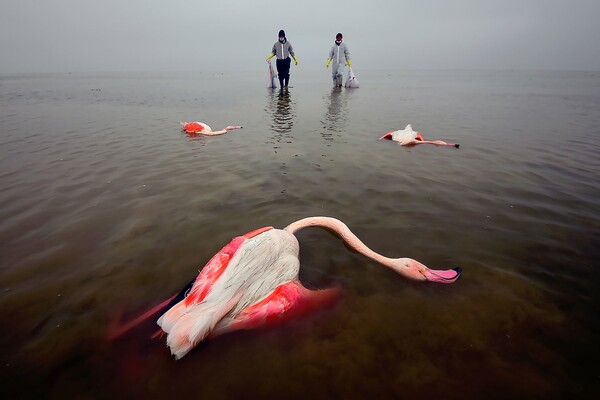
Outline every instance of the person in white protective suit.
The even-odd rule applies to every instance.
[[[352,64],[348,47],[343,41],[343,36],[341,33],[337,33],[335,43],[332,47],[329,54],[326,64],[327,69],[333,61],[332,70],[332,77],[334,86],[342,87],[344,69],[347,64],[350,68]]]

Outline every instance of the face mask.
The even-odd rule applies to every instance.
[[[337,40],[334,42],[338,45],[340,45],[342,42],[342,40]]]
[[[280,37],[279,40],[279,42],[283,43],[285,41],[285,37]]]

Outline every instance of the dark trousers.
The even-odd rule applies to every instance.
[[[280,83],[281,87],[288,86],[290,74],[289,73],[291,63],[291,59],[289,57],[285,59],[277,59],[276,62],[276,67],[278,72],[278,76]],[[284,82],[285,80],[285,84],[284,86]]]

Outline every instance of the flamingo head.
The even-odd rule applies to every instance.
[[[421,281],[428,281],[442,283],[454,283],[460,276],[463,270],[459,267],[447,270],[434,270],[427,267],[418,261],[408,258],[391,259],[392,260],[389,266],[400,274],[408,278]]]

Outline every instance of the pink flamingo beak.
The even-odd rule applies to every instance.
[[[424,274],[428,282],[429,281],[441,283],[454,283],[461,275],[462,271],[463,270],[459,267],[453,269],[447,270],[437,270],[427,269]]]

